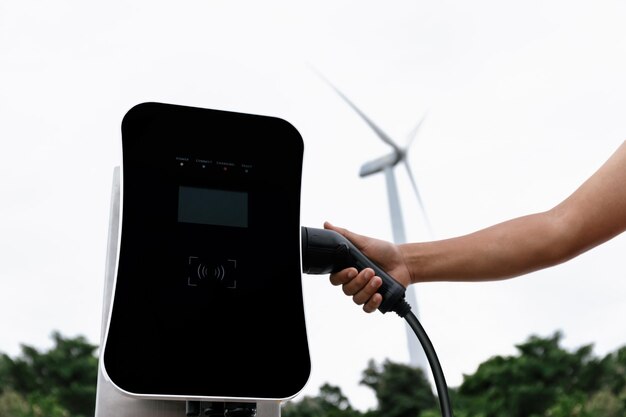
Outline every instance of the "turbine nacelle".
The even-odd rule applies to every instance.
[[[370,175],[380,172],[389,167],[393,167],[397,164],[402,160],[404,156],[404,152],[398,152],[394,150],[390,153],[373,160],[367,162],[361,166],[359,173],[360,177],[364,177]]]

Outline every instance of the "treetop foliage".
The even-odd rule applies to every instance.
[[[22,345],[20,355],[14,359],[5,354],[0,354],[0,417],[85,417],[94,415],[98,360],[95,354],[97,346],[90,343],[83,337],[65,338],[57,331],[52,334],[54,345],[50,350],[43,352],[29,345]]]
[[[585,345],[573,350],[563,349],[561,331],[546,337],[532,336],[516,346],[516,353],[509,356],[494,356],[480,364],[473,374],[465,375],[460,386],[449,389],[455,417],[626,417],[626,346],[601,357],[593,355],[593,345]],[[20,355],[13,357],[0,353],[0,417],[88,417],[94,414],[98,366],[97,347],[82,337],[68,338],[55,331],[52,335],[54,345],[51,349],[44,351],[22,344]],[[436,393],[421,369],[386,360],[379,364],[370,360],[359,382],[373,391],[377,401],[377,407],[364,411],[354,409],[339,387],[327,383],[321,386],[317,396],[306,396],[283,404],[281,415],[285,417],[440,417],[440,413]]]
[[[516,345],[517,354],[509,356],[494,356],[479,365],[474,374],[464,376],[462,384],[449,390],[455,417],[626,417],[626,346],[601,358],[593,356],[593,345],[586,345],[569,352],[561,346],[563,335],[558,331],[547,337],[531,336],[524,342]],[[378,365],[371,361],[363,372],[361,383],[374,391],[377,401],[377,408],[361,412],[344,403],[344,407],[350,413],[341,414],[337,409],[332,416],[360,417],[440,417],[440,411],[433,391],[420,369],[388,361]],[[321,417],[329,415],[322,412],[301,414],[301,404],[305,401],[309,403],[323,400],[322,396],[285,404],[283,417]]]

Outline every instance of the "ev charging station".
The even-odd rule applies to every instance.
[[[300,195],[304,144],[298,130],[281,118],[152,102],[139,104],[129,110],[122,121],[122,166],[114,169],[106,269],[95,417],[170,417],[193,416],[234,417],[280,417],[281,403],[296,396],[308,381],[311,369],[302,291],[302,274],[325,274],[349,267],[370,268],[382,279],[380,312],[393,311],[406,320],[420,341],[433,372],[443,417],[452,416],[445,378],[431,342],[405,299],[405,288],[337,232],[300,226]]]
[[[122,121],[122,167],[114,171],[103,315],[103,326],[95,417],[212,415],[273,417],[280,415],[280,403],[296,395],[306,385],[311,367],[305,322],[301,281],[300,236],[300,188],[303,152],[302,138],[289,122],[277,118],[158,103],[143,103],[131,108]]]

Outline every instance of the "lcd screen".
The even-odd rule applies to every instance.
[[[244,192],[220,190],[196,187],[179,186],[178,213],[178,222],[191,223],[244,228],[248,227],[248,193]]]

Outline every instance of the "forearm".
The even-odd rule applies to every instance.
[[[576,232],[567,225],[558,209],[554,209],[549,211],[530,215],[503,222],[470,234],[450,239],[423,243],[402,244],[400,248],[411,274],[411,282],[444,281],[474,281],[506,279],[558,264],[574,256],[577,249],[569,243]]]
[[[400,250],[411,275],[411,282],[440,281],[474,281],[506,279],[558,264],[574,257],[610,239],[626,230],[626,141],[602,166],[570,196],[551,210],[506,221],[470,234],[450,239],[424,243],[401,244]]]

